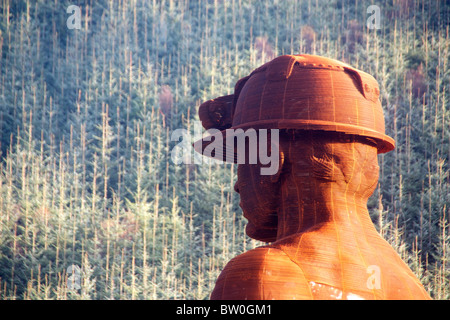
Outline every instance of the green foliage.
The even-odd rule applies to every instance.
[[[450,177],[450,110],[448,95],[450,76],[449,33],[450,5],[442,1],[388,1],[380,5],[382,20],[381,30],[366,29],[367,8],[373,1],[255,1],[229,0],[199,1],[187,0],[115,1],[24,1],[1,0],[0,5],[0,207],[0,298],[5,299],[207,299],[221,268],[231,257],[260,244],[245,235],[245,221],[238,206],[238,197],[233,190],[237,167],[223,164],[197,164],[175,165],[171,159],[173,129],[183,128],[191,131],[200,101],[231,93],[235,82],[273,55],[304,53],[319,54],[343,60],[373,75],[379,81],[386,120],[386,130],[397,142],[396,150],[380,157],[380,184],[369,203],[372,218],[379,230],[417,274],[433,297],[448,300]],[[82,16],[81,29],[68,29],[66,8],[73,4],[80,5]],[[74,276],[71,265],[79,266],[79,287],[69,287],[67,279]]]

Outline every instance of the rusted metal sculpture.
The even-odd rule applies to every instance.
[[[269,144],[268,148],[279,153],[278,169],[271,175],[261,175],[261,162],[238,164],[238,179],[234,188],[240,195],[243,212],[248,221],[246,232],[250,237],[270,243],[236,256],[226,265],[216,282],[210,299],[430,299],[422,284],[394,250],[377,232],[368,213],[367,201],[377,186],[379,170],[377,154],[394,150],[394,140],[385,134],[384,116],[379,98],[379,86],[372,76],[336,60],[310,55],[283,55],[265,64],[237,82],[234,94],[205,102],[200,106],[199,115],[205,129],[221,129],[211,137],[197,142],[194,146],[201,154],[214,141],[227,141],[226,131],[232,129],[278,129],[279,135],[276,148]],[[224,157],[239,152],[232,144],[223,143],[223,149],[217,148],[208,156],[235,161],[237,157]]]

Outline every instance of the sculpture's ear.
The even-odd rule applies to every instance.
[[[277,183],[280,179],[284,166],[284,158],[285,160],[284,152],[283,152],[281,144],[279,146],[279,156],[278,169],[277,173],[271,176],[271,182],[273,183]]]

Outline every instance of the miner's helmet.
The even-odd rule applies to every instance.
[[[315,130],[330,132],[337,132],[370,138],[375,142],[379,154],[388,152],[394,149],[395,141],[385,133],[385,124],[382,107],[379,98],[380,93],[377,81],[370,75],[339,61],[315,55],[282,55],[256,69],[247,76],[239,80],[235,85],[234,94],[220,97],[205,102],[199,106],[199,117],[205,130],[216,129],[214,133],[194,143],[194,149],[199,153],[226,161],[236,161],[235,149],[230,149],[228,144],[223,143],[223,149],[217,148],[210,154],[204,152],[206,147],[217,139],[225,142],[227,129],[261,129],[282,129]],[[232,158],[225,156],[233,154]]]

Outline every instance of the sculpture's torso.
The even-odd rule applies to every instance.
[[[415,276],[388,243],[378,235],[370,235],[370,239],[365,239],[366,235],[360,234],[351,236],[345,229],[336,228],[329,223],[313,231],[295,235],[279,240],[270,245],[251,250],[231,260],[220,276],[211,297],[213,299],[313,299],[360,299],[426,299],[430,298]],[[336,237],[345,238],[345,243],[336,241]]]

